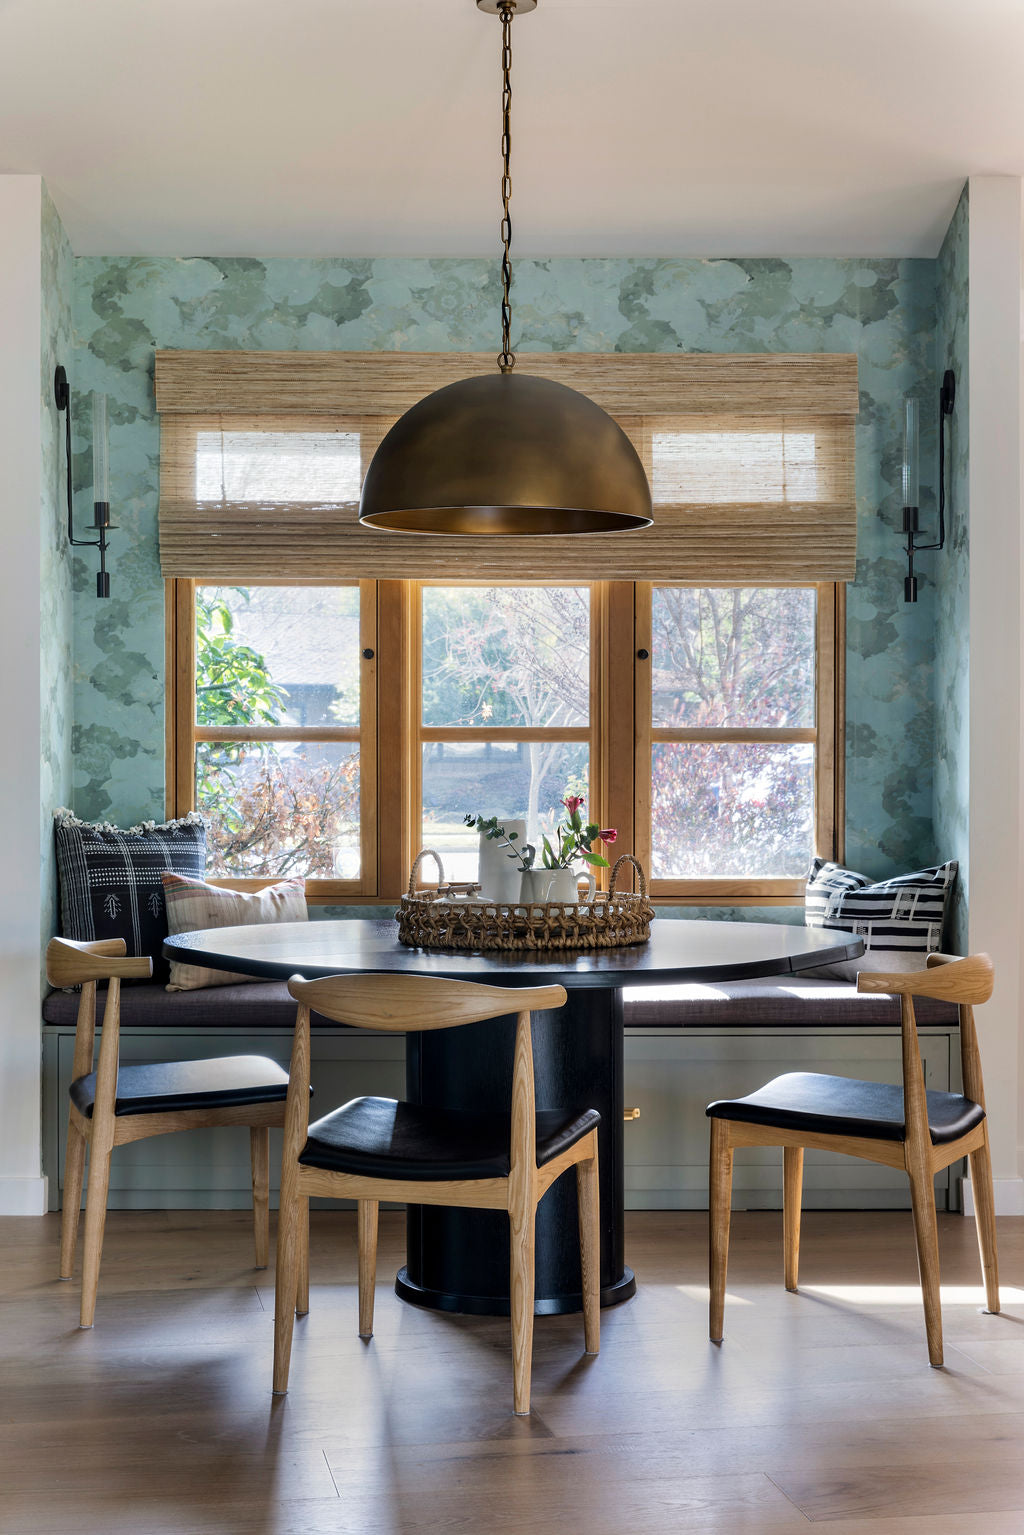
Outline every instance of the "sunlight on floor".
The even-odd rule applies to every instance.
[[[707,1286],[680,1285],[675,1287],[678,1292],[690,1299],[707,1304],[709,1297],[709,1291]],[[726,1303],[731,1306],[751,1306],[756,1303],[749,1299],[736,1295],[727,1290],[726,1295]]]
[[[917,1306],[921,1304],[921,1289],[915,1285],[814,1285],[800,1285],[801,1291],[828,1299],[846,1302],[859,1306],[867,1305],[888,1306],[905,1304]],[[985,1306],[985,1292],[983,1286],[943,1286],[939,1289],[943,1306],[952,1305]],[[1024,1290],[1012,1286],[1000,1285],[1000,1299],[1003,1306],[1024,1303]]]
[[[801,1284],[797,1292],[857,1306],[872,1306],[921,1305],[921,1289],[915,1285],[881,1285],[847,1284],[837,1285]],[[986,1298],[983,1286],[944,1286],[940,1290],[942,1305],[984,1307]],[[1000,1285],[1000,1297],[1003,1307],[1024,1303],[1024,1289],[1006,1285]],[[695,1301],[708,1302],[709,1294],[707,1286],[675,1286],[679,1293]],[[757,1305],[755,1300],[726,1291],[726,1304],[731,1307]]]

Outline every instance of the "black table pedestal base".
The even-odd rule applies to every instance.
[[[623,1021],[621,990],[595,987],[569,990],[565,1008],[533,1014],[533,1036],[537,1109],[557,1109],[569,1119],[591,1107],[600,1111],[599,1146],[601,1279],[602,1305],[614,1305],[635,1294],[635,1278],[624,1262],[623,1207]],[[396,1294],[420,1307],[479,1315],[509,1315],[509,1230],[507,1214],[494,1210],[410,1205],[407,1209],[407,1263],[396,1278]],[[406,1094],[410,1101],[441,1108],[471,1108],[479,1114],[510,1115],[515,1018],[510,1016],[450,1030],[439,1030],[407,1035]],[[535,1314],[560,1314],[582,1310],[575,1174],[569,1169],[549,1188],[537,1209]]]
[[[510,1312],[509,1299],[505,1297],[457,1294],[430,1289],[417,1285],[409,1278],[407,1267],[403,1266],[396,1275],[394,1291],[402,1300],[422,1308],[469,1315],[489,1315],[508,1316]],[[607,1287],[602,1287],[600,1300],[602,1308],[616,1305],[633,1297],[636,1291],[635,1274],[625,1266],[621,1280]],[[535,1299],[534,1315],[564,1314],[582,1311],[581,1298],[578,1294]]]

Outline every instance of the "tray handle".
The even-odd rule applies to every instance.
[[[641,899],[647,900],[647,882],[644,870],[638,859],[633,854],[623,853],[616,861],[613,867],[609,883],[608,896],[610,901],[615,892],[617,876],[622,865],[626,863],[631,864],[636,871],[639,878],[640,893]]]
[[[433,858],[437,866],[438,872],[438,890],[444,884],[445,880],[444,868],[439,854],[434,849],[424,848],[415,857],[410,872],[408,891],[410,897],[415,894],[416,884],[416,877],[420,863],[425,857],[429,856]]]

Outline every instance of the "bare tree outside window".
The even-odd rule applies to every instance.
[[[424,743],[423,779],[424,839],[447,844],[446,867],[475,873],[475,842],[460,823],[465,812],[525,817],[530,841],[552,831],[561,811],[560,798],[568,792],[588,793],[589,755],[586,739],[590,708],[590,593],[587,587],[423,588],[422,724],[445,734],[446,739]],[[522,729],[519,739],[459,740],[459,731],[468,728]],[[572,731],[578,739],[530,739],[533,729]]]
[[[795,731],[814,734],[816,593],[809,588],[654,589],[652,611],[652,676],[654,741],[652,745],[652,874],[658,878],[801,876],[814,850],[814,741],[742,740],[742,732]],[[730,732],[730,739],[715,738],[722,729]],[[684,730],[689,739],[671,739]]]

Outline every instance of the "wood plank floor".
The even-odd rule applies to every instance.
[[[833,1535],[1024,1535],[1024,1219],[998,1222],[1005,1314],[984,1316],[973,1222],[941,1216],[946,1368],[928,1368],[909,1214],[806,1214],[799,1296],[781,1286],[781,1215],[734,1213],[726,1341],[719,1349],[706,1341],[705,1216],[668,1211],[627,1216],[628,1258],[640,1280],[637,1299],[604,1314],[601,1357],[583,1359],[580,1317],[537,1319],[532,1417],[513,1418],[507,1322],[419,1313],[396,1299],[389,1282],[402,1257],[403,1218],[383,1215],[375,1339],[364,1345],[356,1336],[354,1215],[314,1213],[311,1315],[297,1325],[289,1396],[271,1398],[273,1274],[252,1271],[248,1217],[222,1212],[110,1213],[96,1328],[77,1330],[78,1285],[56,1282],[58,1219],[0,1221],[0,1533],[7,1535],[436,1535],[686,1534],[793,1535],[819,1522]]]

